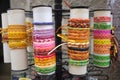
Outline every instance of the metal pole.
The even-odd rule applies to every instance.
[[[55,9],[54,14],[55,14],[54,18],[55,16],[55,30],[56,30],[61,26],[62,18],[62,0],[55,0],[54,3],[55,1],[55,6],[54,4]],[[56,71],[56,80],[62,80],[62,56],[61,51],[57,51],[59,52],[56,52],[56,58],[57,62]],[[60,38],[56,36],[56,46],[61,43],[61,39]],[[59,30],[58,33],[61,33],[61,30]],[[56,33],[56,35],[57,35],[57,34]]]

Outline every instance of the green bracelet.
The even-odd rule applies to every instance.
[[[89,64],[89,60],[88,59],[86,60],[79,60],[81,61],[69,59],[69,64],[77,66],[84,66],[88,64]]]
[[[104,23],[100,22],[102,23],[94,23],[94,29],[111,29],[111,24],[109,23]]]
[[[104,54],[106,55],[102,54],[93,54],[93,58],[96,60],[98,60],[102,61],[100,60],[104,61],[103,60],[105,61],[108,60],[106,61],[110,60],[110,54]]]
[[[98,67],[109,67],[110,63],[110,61],[102,62],[94,60],[93,59],[93,64]]]
[[[43,74],[47,74],[50,73],[55,72],[56,68],[56,66],[51,67],[47,68],[40,68],[36,66],[35,65],[35,70],[39,73]]]

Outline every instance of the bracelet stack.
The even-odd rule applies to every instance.
[[[94,13],[94,32],[93,30],[94,34],[94,48],[93,61],[94,65],[98,67],[109,67],[110,63],[110,55],[111,41],[111,11],[109,10],[95,10]]]
[[[55,33],[52,20],[52,10],[51,6],[43,5],[39,5],[41,6],[37,6],[33,7],[33,27],[34,25],[33,30],[33,40],[34,54],[35,70],[36,70],[38,74],[43,75],[50,75],[54,73],[55,73],[56,67],[56,57],[55,52],[54,52],[50,54],[48,54],[55,46]]]
[[[68,21],[68,38],[67,36],[68,41],[67,44],[68,48],[69,64],[69,73],[75,75],[83,75],[87,73],[87,65],[89,62],[89,50],[88,52],[89,47],[90,31],[90,26],[89,22],[90,22],[88,15],[89,17],[89,12],[88,7],[84,7],[78,6],[80,7],[72,7],[70,11],[71,12],[70,15],[70,19]],[[82,13],[77,13],[78,11]],[[74,14],[75,13],[77,14]],[[83,14],[85,15],[82,15]]]

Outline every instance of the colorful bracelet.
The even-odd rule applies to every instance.
[[[103,48],[104,49],[110,49],[111,47],[111,45],[109,44],[94,44],[94,48],[99,49]]]
[[[42,74],[46,74],[50,73],[55,72],[56,68],[56,66],[49,66],[46,68],[42,67],[44,68],[40,68],[39,66],[35,65],[35,69],[37,72]]]
[[[112,35],[94,35],[94,39],[111,39],[112,37]]]
[[[88,28],[89,29],[84,28],[86,29],[83,28],[83,29],[78,28],[80,29],[76,28],[73,28],[69,27],[68,30],[69,35],[70,33],[81,34],[85,34],[89,35],[90,33],[90,29]]]
[[[104,34],[102,35],[107,34],[107,35],[111,34],[111,30],[94,30],[93,33],[94,31],[94,35],[97,35],[102,34],[100,35]]]
[[[94,39],[94,44],[111,44],[111,40],[109,39]]]
[[[110,54],[110,49],[106,49],[100,48],[102,49],[97,48],[99,49],[94,48],[94,52],[98,54]]]
[[[89,60],[88,59],[86,60],[79,60],[81,61],[69,59],[69,63],[70,65],[79,66],[84,66],[88,64],[89,64]]]
[[[90,36],[89,35],[85,36],[87,35],[78,35],[74,34],[76,35],[71,34],[73,35],[68,35],[68,39],[79,40],[89,40],[90,38]]]
[[[68,26],[76,28],[90,28],[90,24],[88,23],[72,23],[72,22],[67,25]]]
[[[25,39],[27,36],[26,32],[8,32],[8,39]]]
[[[94,22],[111,22],[111,17],[105,16],[102,16],[98,17],[94,17]]]
[[[109,61],[110,59],[110,54],[98,54],[94,53],[93,55],[93,59],[100,61]]]
[[[68,42],[67,46],[69,47],[73,47],[82,48],[88,48],[89,46],[89,42],[83,43],[78,43]]]
[[[90,19],[86,19],[76,18],[71,18],[67,20],[69,21],[67,22],[79,23],[89,23],[90,21]]]
[[[24,25],[8,25],[8,32],[26,32],[26,26]]]
[[[32,23],[35,25],[53,25],[55,23],[51,22],[43,22],[41,23],[37,22]]]
[[[54,52],[53,54],[42,56],[44,55],[34,55],[35,64],[39,66],[49,66],[53,64],[56,64],[56,56]]]
[[[93,64],[98,67],[109,67],[110,65],[110,61],[106,61],[102,62],[101,60],[101,62],[99,61],[93,60]]]
[[[14,49],[15,48],[26,48],[27,47],[27,43],[24,41],[21,40],[17,41],[9,41],[8,43],[9,47]]]
[[[81,51],[85,51],[89,50],[89,47],[85,48],[81,48],[75,47],[68,47],[68,49],[72,50]]]
[[[88,59],[89,56],[89,52],[87,51],[77,51],[68,49],[68,53],[70,58],[74,60],[84,60]]]
[[[109,23],[94,23],[94,29],[103,29],[103,30],[105,29],[109,29],[110,31],[111,27],[111,24]]]

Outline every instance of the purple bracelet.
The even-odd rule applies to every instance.
[[[51,22],[43,22],[41,23],[37,22],[32,23],[35,25],[53,25],[55,23]]]
[[[52,29],[40,30],[35,29],[34,28],[33,33],[41,34],[48,33],[52,33],[50,32],[54,33],[55,31],[56,30]]]

